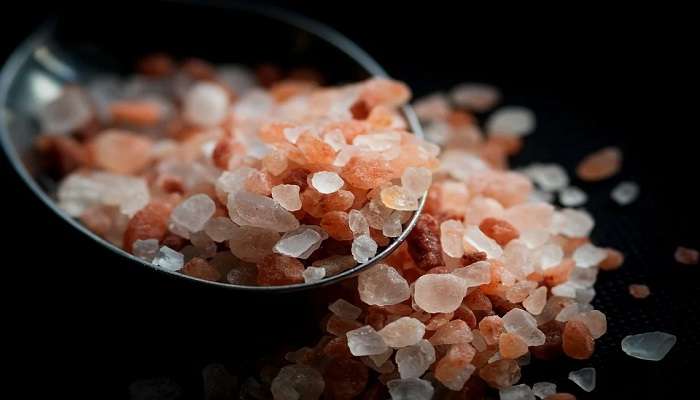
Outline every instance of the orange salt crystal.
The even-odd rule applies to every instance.
[[[492,168],[499,170],[505,170],[508,166],[508,162],[507,155],[503,148],[497,144],[492,142],[484,142],[478,149],[478,154],[480,158],[484,161]]]
[[[616,174],[621,167],[622,159],[622,153],[618,147],[607,147],[586,156],[578,165],[576,171],[579,178],[585,181],[599,181],[610,177]]]
[[[516,360],[502,359],[483,366],[479,371],[479,376],[490,386],[497,389],[503,389],[511,386],[519,381],[521,376],[520,368]]]
[[[476,121],[473,115],[465,111],[460,110],[456,110],[449,113],[447,117],[447,123],[455,127],[462,127],[472,125],[474,125]]]
[[[333,211],[327,213],[322,217],[320,225],[322,229],[328,233],[333,239],[343,241],[352,240],[354,236],[348,225],[348,214],[343,211]]]
[[[342,189],[330,194],[325,195],[321,198],[320,203],[321,210],[325,212],[336,211],[344,211],[349,209],[353,204],[355,200],[354,194],[350,191]]]
[[[383,78],[375,78],[364,82],[361,89],[360,98],[366,102],[368,107],[371,109],[379,105],[390,107],[394,107],[399,106],[407,102],[410,98],[411,92],[407,85],[401,82]]]
[[[358,360],[346,358],[333,358],[325,367],[323,375],[323,379],[325,383],[324,397],[336,400],[349,400],[361,395],[367,385],[369,377],[368,367]]]
[[[316,85],[310,81],[290,80],[285,80],[279,81],[273,84],[270,89],[270,94],[277,102],[283,102],[292,97],[311,91]]]
[[[299,186],[301,191],[303,191],[308,187],[307,179],[308,173],[305,169],[298,168],[288,170],[286,174],[282,178],[284,184],[296,185]]]
[[[388,237],[384,236],[382,232],[373,228],[370,228],[370,237],[376,242],[378,246],[382,246],[383,247],[388,245],[391,241]]]
[[[497,147],[501,148],[504,153],[509,156],[516,154],[522,149],[522,138],[517,136],[505,135],[490,135],[487,140],[487,144],[490,144]]]
[[[438,329],[448,323],[453,317],[455,313],[449,312],[451,313],[438,313],[433,315],[425,326],[425,329],[429,331],[433,331]]]
[[[348,347],[347,342],[347,337],[336,337],[332,339],[324,346],[323,350],[323,354],[331,358],[351,358],[352,356]]]
[[[302,151],[309,164],[331,164],[335,158],[335,151],[332,146],[324,142],[321,138],[305,132],[300,135],[296,144],[299,150]]]
[[[222,277],[220,272],[214,267],[202,258],[195,257],[185,264],[180,271],[181,273],[201,279],[215,282],[220,280]]]
[[[624,254],[617,250],[612,248],[605,248],[606,253],[606,258],[601,261],[598,266],[602,270],[608,271],[615,270],[620,268],[624,262]]]
[[[280,151],[275,150],[265,155],[262,161],[263,168],[268,172],[274,176],[278,176],[282,174],[286,170],[288,166],[288,162],[286,156]]]
[[[303,283],[304,279],[302,274],[304,270],[304,266],[301,262],[294,258],[276,254],[270,254],[256,265],[258,270],[257,283],[260,285],[285,285],[290,284]]]
[[[172,206],[165,202],[153,200],[140,210],[130,219],[124,232],[123,247],[126,251],[131,252],[133,244],[136,240],[156,239],[162,242],[168,230],[168,222]],[[168,247],[174,248],[172,245]]]
[[[463,320],[455,320],[447,323],[442,326],[431,336],[429,340],[433,345],[464,343],[471,342],[472,338],[469,326]]]
[[[463,301],[464,305],[468,307],[470,310],[479,311],[492,311],[492,304],[489,298],[483,293],[479,290],[474,290],[466,296]]]
[[[479,226],[480,230],[485,234],[496,241],[499,245],[504,246],[510,241],[519,237],[519,233],[517,229],[507,221],[490,217],[484,219]]]
[[[570,320],[565,324],[562,336],[562,347],[565,354],[572,358],[581,360],[590,358],[594,351],[595,347],[595,342],[588,329],[583,322],[576,320]]]
[[[518,173],[511,172],[490,171],[479,175],[484,175],[479,185],[483,185],[481,192],[482,196],[494,198],[505,207],[509,207],[517,204],[524,203],[532,190],[532,183],[528,178]],[[475,182],[480,180],[475,178]]]
[[[678,246],[674,254],[674,257],[676,261],[682,264],[689,265],[695,265],[699,263],[700,259],[700,252],[697,250],[680,246]]]
[[[562,393],[558,393],[552,394],[544,398],[544,400],[576,400],[576,396],[573,395],[569,393],[565,393],[563,391]]]
[[[107,130],[98,135],[89,145],[89,149],[96,166],[111,172],[122,174],[134,174],[144,169],[151,162],[151,157],[152,141],[142,136],[119,130]]]
[[[109,109],[110,114],[114,122],[118,123],[138,126],[143,127],[156,125],[162,117],[163,109],[160,105],[152,101],[144,100],[123,100],[111,103]]]
[[[575,266],[575,262],[571,258],[566,258],[558,265],[554,267],[546,269],[543,273],[544,275],[543,281],[546,286],[552,287],[565,282],[568,280],[569,275]]]
[[[212,153],[212,160],[215,166],[223,170],[229,170],[229,162],[235,151],[236,146],[232,139],[228,136],[224,136],[219,139],[216,144]]]
[[[358,156],[353,157],[341,170],[340,174],[346,183],[358,188],[367,190],[372,189],[390,181],[394,175],[395,171],[390,168],[386,160],[375,156]]]
[[[516,359],[524,355],[528,352],[528,346],[526,342],[519,336],[511,333],[504,333],[499,336],[498,344],[499,348],[499,352],[502,358],[509,359]]]
[[[258,136],[263,142],[267,143],[271,143],[286,142],[287,139],[284,133],[285,129],[292,129],[296,127],[292,124],[284,122],[270,122],[272,123],[267,123],[261,126],[258,131]]]
[[[436,363],[434,375],[436,379],[442,382],[452,382],[460,372],[469,364],[470,364],[476,353],[476,351],[469,343],[459,343],[457,344],[453,344],[445,355]]]
[[[479,329],[488,345],[493,345],[497,343],[500,336],[504,330],[504,325],[502,319],[497,315],[484,317],[479,323]]]
[[[250,173],[245,182],[245,189],[252,193],[256,193],[261,195],[268,196],[271,194],[272,185],[270,177],[266,172],[262,171],[255,170]]]
[[[632,284],[628,286],[628,290],[631,296],[637,299],[642,299],[646,298],[651,294],[648,286],[643,284]]]
[[[152,77],[161,77],[169,75],[173,73],[175,69],[175,63],[171,57],[164,53],[154,53],[141,58],[137,63],[136,69],[140,73]]]

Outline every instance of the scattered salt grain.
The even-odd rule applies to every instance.
[[[621,345],[623,351],[630,356],[636,358],[653,361],[660,361],[665,357],[675,344],[677,339],[675,335],[663,332],[655,331],[645,333],[627,336],[622,340]]]
[[[582,210],[577,210],[568,208],[562,210],[559,212],[554,214],[554,219],[553,223],[555,232],[571,237],[585,237],[589,235],[594,226],[594,220],[588,213]]]
[[[559,192],[559,201],[563,206],[568,207],[577,207],[581,206],[587,202],[588,198],[587,194],[579,188],[574,186],[570,186],[563,189]]]
[[[436,355],[434,347],[428,340],[422,339],[415,344],[410,346],[404,347],[398,350],[395,357],[401,379],[414,378],[420,378],[436,360]]]
[[[381,354],[387,351],[388,347],[381,336],[370,326],[366,325],[357,329],[349,331],[346,334],[349,349],[351,353],[356,356],[364,356]]]
[[[388,324],[378,332],[382,337],[387,345],[393,348],[400,348],[413,345],[422,339],[425,333],[425,325],[420,321],[411,317],[402,317]]]
[[[177,271],[183,267],[184,263],[184,258],[183,254],[172,249],[166,246],[162,246],[157,253],[154,258],[152,262],[153,264],[169,271]]]
[[[597,339],[607,332],[607,320],[605,314],[597,310],[590,310],[579,313],[570,319],[580,321],[584,323],[588,329],[591,335],[595,339]]]
[[[616,147],[607,147],[587,155],[578,165],[576,171],[577,175],[584,181],[599,181],[610,177],[614,175],[620,170],[622,162],[622,153],[620,149]]]
[[[358,307],[354,305],[343,299],[339,299],[329,305],[328,309],[336,315],[341,318],[349,320],[356,320],[361,314],[362,310]]]
[[[305,283],[313,283],[317,282],[321,280],[325,277],[326,273],[325,269],[321,267],[308,266],[302,273]]]
[[[495,111],[486,122],[486,130],[489,134],[515,136],[523,136],[531,133],[535,127],[535,116],[532,111],[523,107],[510,106],[501,108]]]
[[[228,96],[224,89],[219,85],[207,82],[201,82],[194,85],[185,96],[184,103],[184,115],[187,120],[193,124],[208,127],[212,127],[222,122],[226,116],[229,110],[229,103]]]
[[[137,257],[142,259],[148,262],[152,262],[157,254],[159,247],[159,243],[157,239],[148,239],[144,240],[136,240],[133,244],[133,254]]]
[[[300,187],[296,185],[283,184],[272,187],[271,192],[272,198],[280,204],[285,209],[289,211],[299,211],[302,207],[302,203],[300,197]]]
[[[648,286],[643,284],[631,284],[628,286],[628,290],[631,296],[637,299],[642,299],[647,298],[650,294],[650,290]]]
[[[391,305],[400,303],[406,300],[410,297],[410,289],[408,283],[398,272],[398,271],[389,265],[381,263],[361,273],[358,279],[358,290],[361,300],[365,303],[371,305]]]
[[[535,164],[525,169],[525,173],[543,190],[547,192],[553,192],[565,189],[569,183],[569,179],[565,169],[559,165],[555,164]]]
[[[525,384],[518,384],[520,385],[515,385],[508,388],[504,388],[499,391],[500,400],[535,400],[535,396],[533,392],[530,387]]]
[[[700,252],[697,250],[680,246],[678,246],[674,253],[674,257],[677,262],[682,264],[689,265],[697,265],[700,261]]]
[[[312,186],[320,193],[325,194],[329,194],[337,192],[339,189],[343,187],[344,183],[343,179],[335,172],[320,171],[322,172],[317,172],[312,175],[311,182]]]
[[[500,101],[501,95],[499,91],[496,87],[487,84],[479,83],[463,83],[454,87],[450,92],[450,96],[453,102],[458,106],[479,112],[487,111],[492,108]]]
[[[627,181],[623,181],[614,187],[611,193],[611,198],[618,204],[622,206],[630,204],[636,200],[639,194],[639,186],[635,182]]]
[[[428,381],[417,378],[407,378],[405,379],[397,379],[386,382],[392,400],[432,400],[434,391],[432,384]]]
[[[532,390],[534,395],[540,399],[544,399],[553,394],[556,393],[556,384],[549,382],[538,382],[533,385]]]
[[[588,268],[599,265],[607,256],[607,253],[605,249],[597,247],[589,243],[586,243],[576,249],[573,254],[573,259],[577,267]]]
[[[364,263],[376,255],[377,250],[378,246],[376,242],[368,235],[359,235],[353,240],[351,248],[351,252],[355,260],[359,263]]]
[[[596,386],[596,372],[595,368],[588,367],[579,370],[573,371],[569,373],[568,378],[575,383],[585,391],[590,392],[594,390]]]
[[[416,280],[414,288],[414,299],[416,303],[421,309],[431,313],[447,313],[455,311],[461,303],[467,292],[467,286],[464,280],[454,275],[448,274],[427,274],[421,276]]]
[[[439,120],[447,117],[450,112],[450,106],[448,100],[444,94],[440,93],[435,93],[417,100],[413,103],[413,107],[418,117],[423,121]]]

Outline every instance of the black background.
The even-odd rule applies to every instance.
[[[409,83],[418,96],[466,80],[492,83],[503,89],[506,103],[530,106],[538,115],[538,130],[526,140],[525,151],[514,160],[516,165],[534,161],[559,162],[571,171],[582,156],[609,143],[620,146],[626,155],[622,175],[594,185],[576,182],[590,194],[589,208],[597,219],[594,242],[622,249],[628,258],[622,270],[600,274],[594,304],[608,315],[609,333],[597,342],[596,356],[586,362],[534,363],[524,369],[524,383],[550,380],[581,398],[664,398],[685,392],[698,383],[683,377],[700,372],[699,268],[676,265],[672,253],[678,244],[700,248],[698,201],[697,102],[692,53],[697,51],[690,10],[639,6],[617,10],[608,6],[510,6],[499,2],[489,6],[450,2],[386,3],[355,1],[318,3],[272,2],[330,24],[365,49],[393,76]],[[126,398],[129,381],[169,375],[184,386],[188,399],[199,396],[199,369],[208,362],[220,361],[235,367],[241,360],[270,354],[284,345],[298,346],[315,342],[318,333],[310,293],[269,299],[244,297],[176,281],[130,265],[68,227],[33,197],[2,157],[4,246],[3,311],[3,363],[11,371],[7,389],[14,386],[26,393],[20,398],[33,398],[41,392],[70,397]],[[88,19],[109,17],[93,6],[85,13],[83,4],[46,5],[22,4],[4,13],[0,50],[2,59],[48,15],[83,12]],[[678,343],[664,361],[656,363],[629,358],[620,351],[619,343],[624,335],[658,329],[678,335]],[[628,207],[619,207],[608,198],[610,189],[623,178],[641,183],[641,199]],[[598,388],[588,396],[566,379],[569,370],[591,365],[598,369]],[[157,2],[119,2],[137,12],[152,13],[156,27],[160,18]],[[646,300],[633,300],[626,292],[629,283],[648,283],[653,294]],[[193,21],[190,30],[207,21]]]

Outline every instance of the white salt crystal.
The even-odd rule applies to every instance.
[[[377,244],[370,236],[366,235],[362,235],[355,237],[352,243],[351,250],[352,255],[358,263],[364,263],[376,255],[377,249],[378,248]]]
[[[585,391],[590,392],[594,390],[596,385],[596,372],[595,368],[588,367],[575,371],[569,372],[568,378],[575,383]]]
[[[205,224],[209,220],[216,210],[216,206],[213,200],[207,194],[197,194],[188,198],[178,205],[172,212],[170,216],[171,220],[180,226],[186,229],[190,232],[197,232],[203,229]]]
[[[499,396],[500,400],[535,400],[535,396],[533,392],[530,387],[525,384],[520,384],[499,390]]]
[[[496,105],[500,101],[501,95],[499,91],[496,87],[487,84],[479,83],[463,83],[454,87],[450,92],[450,96],[455,105],[479,112],[484,112]]]
[[[451,274],[426,274],[419,277],[414,284],[414,294],[413,298],[418,306],[423,310],[432,313],[447,313],[452,312],[459,307],[467,292],[467,285],[463,279]]]
[[[479,261],[477,262],[462,268],[458,268],[452,271],[452,274],[457,276],[464,280],[467,287],[473,287],[491,283],[491,266],[489,262],[485,261]]]
[[[392,267],[386,264],[381,263],[361,273],[358,279],[358,290],[361,300],[365,303],[371,305],[392,305],[400,303],[406,300],[410,297],[410,289],[407,281]]]
[[[323,135],[323,139],[325,143],[329,144],[335,151],[339,151],[347,145],[346,139],[341,130],[337,129],[333,129]]]
[[[467,364],[463,369],[450,379],[442,382],[444,386],[453,391],[460,391],[464,386],[477,368],[472,364]]]
[[[68,88],[63,90],[57,98],[48,103],[40,110],[38,115],[41,126],[42,132],[48,134],[68,134],[80,128],[90,121],[92,114],[90,102],[84,92],[76,88]]]
[[[339,299],[334,302],[327,307],[333,313],[339,317],[349,320],[356,320],[361,314],[362,310],[354,305],[343,299]]]
[[[293,214],[283,208],[271,198],[264,196],[244,191],[241,191],[229,196],[228,207],[230,213],[234,209],[242,224],[274,230],[278,232],[286,232],[299,228],[299,221]]]
[[[383,338],[370,326],[366,325],[357,329],[349,331],[346,334],[349,349],[351,353],[356,356],[364,356],[381,354],[387,351],[388,347],[384,342]]]
[[[292,127],[284,128],[282,132],[284,137],[291,143],[295,144],[298,140],[298,139],[301,135],[303,133],[309,129],[307,128],[302,126],[298,126],[296,127]]]
[[[382,337],[387,345],[393,348],[399,348],[413,345],[422,339],[425,333],[425,325],[420,321],[411,317],[402,317],[387,324],[378,332]]]
[[[98,205],[113,206],[118,207],[121,213],[131,217],[148,203],[150,199],[149,189],[145,179],[102,172],[94,172],[92,173],[74,173],[65,178],[60,184],[57,193],[60,207],[72,216],[79,217],[88,209]]]
[[[325,277],[326,273],[325,269],[321,267],[308,266],[302,273],[305,283],[312,283],[317,282],[321,280]]]
[[[266,91],[259,89],[254,89],[249,91],[239,98],[233,107],[233,112],[237,120],[245,121],[246,120],[253,120],[267,116],[274,106],[276,102]]]
[[[578,247],[574,252],[572,257],[577,267],[585,268],[589,268],[597,265],[601,262],[607,257],[607,253],[605,249],[599,248],[589,243],[587,243]]]
[[[571,298],[576,298],[576,288],[568,283],[562,283],[551,288],[551,293],[555,296]]]
[[[133,254],[137,257],[149,262],[153,260],[157,253],[159,248],[159,241],[156,239],[148,239],[144,240],[138,240],[134,241],[132,248]]]
[[[587,202],[588,196],[584,191],[577,187],[573,186],[570,186],[563,189],[559,192],[559,201],[563,206],[568,207],[576,207],[581,206]]]
[[[224,217],[215,217],[208,220],[204,227],[204,230],[209,237],[216,242],[222,242],[231,239],[236,232],[236,226],[231,219]]]
[[[322,241],[321,236],[319,233],[312,229],[300,229],[300,230],[289,232],[282,237],[273,248],[274,252],[284,255],[297,258],[309,250],[313,246]]]
[[[518,308],[514,308],[505,314],[502,319],[506,331],[520,336],[529,346],[538,346],[545,343],[545,334],[537,328],[537,322],[531,314],[524,310]]]
[[[556,393],[556,384],[549,382],[538,382],[533,385],[532,390],[535,396],[541,399],[545,399],[546,397]]]
[[[398,366],[400,377],[404,379],[409,378],[420,378],[436,360],[436,354],[433,345],[427,340],[421,339],[414,345],[402,348],[397,351],[395,359]]]
[[[354,146],[367,149],[371,151],[380,152],[386,152],[399,147],[401,142],[401,136],[399,132],[391,131],[361,135],[356,136],[353,140],[353,144]]]
[[[460,258],[464,253],[464,249],[462,239],[464,228],[461,222],[456,220],[446,220],[440,224],[440,230],[441,234],[440,239],[443,251],[449,256],[455,258]]]
[[[577,266],[570,272],[567,283],[576,289],[576,290],[591,287],[595,284],[597,277],[598,272],[598,268],[592,267],[587,267],[585,268]]]
[[[229,109],[229,100],[228,95],[225,90],[218,85],[207,82],[199,82],[192,86],[186,95],[184,101],[184,116],[190,122],[196,125],[211,127],[219,124],[225,119]]]
[[[611,198],[618,204],[622,206],[627,205],[635,201],[639,194],[639,186],[634,182],[628,181],[624,181],[616,185],[611,192]]]
[[[434,391],[431,382],[417,378],[407,378],[405,379],[397,379],[386,382],[392,400],[432,400]]]
[[[348,214],[348,224],[355,237],[363,235],[370,235],[369,225],[366,219],[362,213],[356,209],[352,209]]]
[[[551,243],[543,246],[538,250],[539,257],[540,263],[540,267],[544,270],[558,266],[562,261],[564,253],[560,245],[555,244]]]
[[[390,216],[385,219],[383,224],[382,231],[383,235],[387,237],[398,237],[402,232],[403,228],[401,222],[401,218],[402,216],[401,211],[396,210]]]
[[[554,233],[560,233],[570,237],[588,237],[594,226],[594,220],[588,213],[582,210],[568,209],[569,208],[561,210],[560,212],[554,214],[553,225]]]
[[[475,225],[470,225],[465,228],[463,237],[464,243],[468,246],[477,251],[481,251],[486,253],[489,259],[498,259],[503,253],[501,246],[492,239],[487,236]]]
[[[316,400],[320,398],[324,391],[325,385],[322,375],[315,369],[309,366],[302,364],[292,364],[282,368],[271,383],[270,390],[274,400]]]
[[[155,257],[152,262],[153,264],[169,271],[177,271],[183,267],[184,263],[184,258],[183,254],[172,249],[166,246],[162,246],[157,253]]]
[[[437,145],[442,145],[446,144],[448,140],[452,137],[452,130],[449,124],[443,121],[437,120],[435,121],[431,121],[423,125],[423,130],[426,140]]]
[[[519,240],[526,244],[528,248],[533,249],[537,248],[544,245],[550,238],[550,234],[547,230],[543,229],[528,229],[520,231]]]
[[[432,180],[432,173],[428,168],[422,167],[418,168],[414,167],[407,167],[401,177],[401,185],[406,191],[408,193],[417,198],[423,195],[430,187]]]
[[[380,354],[366,356],[370,358],[376,367],[381,367],[390,359],[393,354],[394,349],[388,348],[385,352]]]
[[[447,97],[441,93],[435,93],[416,100],[413,104],[414,111],[421,121],[437,120],[441,120],[447,117],[451,109]]]
[[[524,136],[531,133],[535,127],[535,116],[533,112],[523,107],[518,107],[513,106],[509,107],[504,107],[499,109],[492,114],[486,122],[486,129],[489,134],[495,134],[513,136]]]
[[[566,188],[569,182],[569,179],[565,169],[557,164],[534,164],[524,170],[524,173],[530,177],[541,189],[547,192],[552,192]]]
[[[538,288],[534,291],[522,302],[524,308],[530,313],[534,315],[539,315],[543,310],[547,300],[547,288],[543,286]]]
[[[300,197],[300,187],[296,185],[283,184],[272,187],[271,191],[273,199],[279,203],[283,208],[289,211],[299,211],[302,207],[302,203]]]
[[[568,321],[580,313],[579,303],[571,303],[563,308],[557,315],[555,318],[555,320],[562,322]]]
[[[654,331],[645,333],[627,336],[622,340],[621,345],[623,351],[630,356],[644,360],[659,361],[663,359],[675,344],[677,339],[675,335],[658,331]]]
[[[333,172],[321,171],[313,174],[311,178],[311,183],[314,188],[320,193],[324,194],[328,194],[336,192],[344,185],[344,181],[337,173]]]

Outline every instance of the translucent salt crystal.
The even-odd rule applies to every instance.
[[[383,224],[382,231],[383,235],[387,237],[398,237],[402,233],[403,227],[401,221],[402,216],[400,211],[394,211],[390,216],[385,219]]]
[[[402,317],[388,324],[378,332],[382,337],[387,345],[393,348],[399,348],[413,345],[422,339],[425,333],[425,325],[420,321],[411,317]]]
[[[349,227],[353,233],[356,237],[362,235],[370,235],[369,225],[366,219],[362,213],[358,210],[352,209],[348,214],[348,223]]]
[[[588,198],[587,194],[579,188],[574,186],[570,186],[563,189],[559,192],[559,201],[563,207],[576,207],[581,206],[587,202]]]
[[[540,399],[544,399],[552,394],[556,393],[556,384],[549,382],[538,382],[533,385],[532,390],[533,394]]]
[[[346,165],[357,153],[358,155],[358,149],[352,146],[348,146],[340,150],[336,156],[333,162],[333,166],[338,167],[342,167]]]
[[[494,106],[500,101],[501,95],[498,89],[491,85],[479,83],[463,83],[454,87],[450,92],[450,97],[455,104],[461,107],[480,112],[486,111]]]
[[[513,136],[523,136],[531,133],[535,127],[535,116],[533,112],[523,107],[518,107],[513,106],[500,108],[491,115],[486,122],[486,129],[489,134],[495,134]]]
[[[540,261],[540,267],[544,270],[558,266],[562,261],[564,254],[563,249],[559,245],[551,243],[543,246],[538,250]]]
[[[366,235],[362,235],[355,237],[352,243],[351,250],[352,255],[358,263],[364,263],[376,255],[377,249],[378,248],[377,244],[370,236]]]
[[[339,317],[344,319],[351,320],[356,320],[361,314],[362,310],[354,305],[343,299],[339,299],[329,305],[328,309],[333,313]]]
[[[552,192],[566,188],[569,182],[569,179],[565,169],[559,165],[555,164],[536,164],[525,169],[525,173],[543,190],[547,192]]]
[[[373,355],[367,356],[371,359],[375,366],[380,367],[386,363],[391,357],[393,354],[394,350],[390,348],[388,348],[384,353]]]
[[[595,290],[592,286],[588,288],[576,288],[576,292],[575,299],[578,302],[583,304],[587,304],[591,302],[594,298],[596,294]]]
[[[464,250],[462,242],[462,237],[464,228],[461,222],[456,220],[446,220],[440,224],[440,230],[441,234],[440,239],[443,251],[449,256],[455,258],[460,258],[464,254]]]
[[[554,214],[553,226],[555,233],[560,233],[570,237],[588,237],[594,226],[594,220],[587,212],[580,210],[568,209],[564,209],[561,211]]]
[[[524,384],[518,384],[520,385],[515,385],[508,388],[504,388],[499,390],[499,396],[500,400],[535,400],[535,395],[528,385]]]
[[[436,354],[433,346],[428,340],[422,339],[413,345],[399,349],[396,353],[395,359],[398,366],[399,374],[402,379],[411,378],[420,378],[436,360]]]
[[[337,173],[333,172],[321,171],[313,174],[311,178],[311,183],[314,188],[320,193],[324,194],[328,194],[336,192],[344,185],[344,181]]]
[[[678,246],[674,253],[674,258],[677,262],[682,264],[689,265],[698,264],[700,257],[700,252],[694,249],[681,246]]]
[[[410,297],[410,289],[408,283],[398,272],[398,271],[389,265],[381,263],[361,273],[358,279],[358,290],[361,300],[365,303],[371,305],[392,305],[400,303],[406,300]]]
[[[492,239],[487,236],[475,225],[470,225],[465,228],[463,237],[464,243],[476,251],[486,252],[488,259],[498,259],[503,253],[501,246]]]
[[[518,308],[514,308],[505,314],[502,318],[505,330],[510,333],[513,333],[519,336],[530,346],[538,346],[545,343],[545,334],[537,328],[537,322],[531,314],[524,310]]]
[[[279,203],[283,208],[289,211],[299,211],[302,207],[302,203],[300,197],[300,187],[296,185],[283,184],[272,187],[271,191],[273,199]]]
[[[432,173],[428,168],[422,167],[418,168],[414,167],[407,167],[404,171],[401,177],[401,184],[407,193],[417,198],[423,195],[430,187],[432,180]]]
[[[447,173],[456,180],[463,181],[467,181],[478,173],[489,169],[488,165],[479,157],[466,151],[460,150],[447,150],[442,154],[441,159],[440,170]]]
[[[318,266],[324,268],[326,271],[326,276],[332,276],[351,268],[357,265],[357,263],[352,256],[348,255],[344,256],[340,255],[335,255],[323,259],[314,261],[312,266]]]
[[[158,251],[154,258],[152,262],[153,264],[169,271],[177,271],[183,267],[184,263],[184,258],[183,254],[170,248],[166,246],[162,246]]]
[[[92,114],[90,102],[84,92],[76,88],[68,88],[63,90],[57,98],[48,103],[39,111],[38,115],[41,126],[42,132],[49,134],[68,134],[80,128],[90,121]]]
[[[571,320],[575,320],[583,322],[586,326],[594,339],[597,339],[607,332],[607,320],[605,314],[597,310],[591,310],[582,312],[572,317]]]
[[[547,230],[543,229],[527,229],[520,232],[519,240],[526,244],[530,249],[534,249],[542,246],[550,239],[550,234]]]
[[[519,232],[534,229],[550,229],[554,213],[554,206],[544,203],[522,203],[509,207],[504,213],[503,217],[515,227]]]
[[[364,356],[381,354],[387,351],[389,347],[384,343],[383,339],[371,326],[367,325],[357,329],[349,331],[346,334],[349,349],[351,353],[356,356]]]
[[[571,298],[576,298],[576,288],[572,285],[567,283],[563,283],[555,286],[551,288],[551,293],[555,296]]]
[[[215,217],[208,220],[203,229],[209,237],[216,242],[222,242],[231,239],[236,232],[237,227],[232,220],[226,217]]]
[[[450,105],[446,96],[441,93],[435,93],[421,98],[413,102],[413,107],[416,114],[422,121],[445,119],[450,112]]]
[[[380,195],[383,204],[390,209],[408,211],[416,210],[418,207],[418,202],[416,197],[401,186],[394,185],[383,188]]]
[[[222,65],[217,67],[217,76],[218,80],[230,87],[238,95],[243,94],[255,87],[257,84],[257,80],[253,71],[243,66],[239,65],[230,64],[228,65]]]
[[[250,226],[241,226],[234,229],[234,233],[228,243],[231,253],[242,260],[248,262],[258,262],[268,255],[272,254],[273,248],[280,239],[280,235],[275,231],[268,229]]]
[[[442,145],[446,144],[448,140],[452,137],[452,131],[451,126],[447,123],[443,121],[437,120],[439,121],[431,121],[423,125],[423,130],[426,140],[430,142],[438,145]]]
[[[477,329],[476,329],[472,331],[473,338],[471,342],[471,344],[477,351],[478,352],[482,352],[486,350],[488,346],[484,337],[482,333]]]
[[[299,222],[293,214],[283,208],[272,199],[268,197],[244,191],[240,191],[234,195],[229,196],[228,206],[229,212],[234,209],[243,224],[253,226],[274,230],[278,232],[286,232],[299,228]]]
[[[455,311],[460,305],[466,294],[467,290],[467,285],[463,279],[451,274],[427,274],[421,276],[416,280],[414,288],[414,299],[416,303],[421,309],[431,313],[447,313]]]
[[[543,310],[547,300],[547,288],[543,286],[538,288],[534,291],[522,302],[524,308],[530,313],[534,315],[539,315]]]
[[[480,261],[464,267],[455,269],[451,272],[465,281],[467,287],[473,287],[491,283],[491,266],[489,262],[485,261]]]
[[[322,237],[317,230],[305,227],[300,227],[299,229],[292,231],[286,233],[274,247],[273,251],[280,254],[296,258],[308,258],[308,254],[306,257],[302,256],[312,248],[317,247],[323,241]]]
[[[328,144],[336,151],[338,151],[347,146],[346,138],[345,137],[340,129],[333,129],[323,135],[323,141]]]
[[[386,152],[391,150],[391,149],[400,147],[401,140],[401,136],[399,132],[388,131],[386,132],[358,135],[353,140],[353,145],[357,147],[368,149],[371,151],[380,152]]]
[[[525,280],[517,282],[506,290],[506,299],[512,303],[520,303],[524,301],[529,295],[532,292],[537,288],[537,283],[529,280]]]
[[[676,335],[658,331],[644,333],[633,335],[629,335],[624,338],[621,343],[622,350],[627,354],[633,357],[645,360],[656,361],[662,360],[676,343]]]
[[[309,366],[302,364],[292,364],[282,368],[271,383],[270,390],[274,400],[316,400],[320,398],[323,393],[325,386],[323,378],[320,372]]]
[[[326,273],[325,269],[321,267],[317,267],[309,266],[303,271],[302,275],[304,279],[305,283],[312,283],[317,282],[321,280],[325,277]]]
[[[159,247],[159,241],[156,239],[147,239],[145,240],[138,240],[134,241],[133,246],[133,254],[137,257],[142,259],[150,263],[155,257],[158,251]]]
[[[397,379],[386,382],[392,400],[432,400],[434,391],[432,384],[428,381],[417,378],[407,378],[405,379]]]
[[[618,204],[622,206],[627,205],[635,201],[639,194],[639,186],[634,182],[628,181],[624,181],[616,185],[611,192],[611,198]]]
[[[568,378],[575,383],[585,391],[590,392],[594,390],[596,385],[596,372],[595,368],[588,367],[579,370],[573,371],[569,373]]]
[[[464,386],[469,379],[475,371],[476,367],[472,364],[468,364],[460,370],[453,376],[447,379],[443,379],[441,383],[450,390],[454,391],[458,391],[462,390]]]
[[[150,199],[149,189],[145,179],[102,172],[87,173],[74,173],[65,178],[60,184],[57,193],[59,206],[71,216],[79,217],[87,210],[95,206],[101,205],[118,207],[120,212],[130,217],[146,205]]]
[[[216,254],[217,246],[215,242],[203,231],[198,232],[194,233],[190,236],[190,240],[192,244],[200,251],[199,256],[202,258],[207,258],[211,257]]]
[[[249,176],[250,176],[258,170],[244,166],[232,171],[224,171],[217,179],[215,185],[218,194],[216,195],[224,202],[229,196],[234,195],[245,188],[245,184]]]
[[[562,322],[568,321],[580,313],[580,308],[578,303],[571,303],[563,308],[557,315],[555,318],[555,320]]]
[[[229,100],[228,95],[224,89],[220,86],[209,82],[199,82],[192,86],[186,95],[184,101],[184,116],[190,122],[196,125],[211,127],[219,124],[225,119],[229,109]]]
[[[209,220],[216,210],[216,206],[213,200],[207,194],[197,194],[188,198],[178,205],[172,212],[170,218],[178,225],[185,228],[190,232],[197,232],[203,229],[205,224]]]
[[[474,341],[474,335],[464,320],[456,319],[439,327],[431,337],[430,342],[435,345],[446,344],[468,343]]]
[[[607,253],[605,249],[597,247],[589,243],[587,243],[578,247],[574,252],[572,257],[577,267],[586,268],[597,266],[601,262],[607,257]]]

